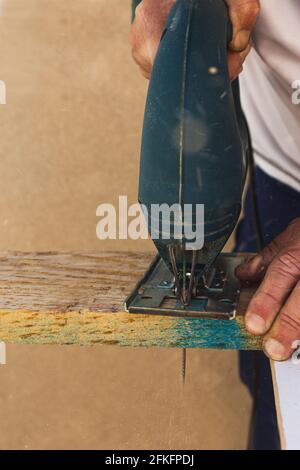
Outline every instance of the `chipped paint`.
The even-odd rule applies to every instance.
[[[29,311],[19,311],[15,312],[0,310],[0,340],[6,343],[80,345],[107,345],[157,347],[202,348],[237,349],[261,349],[261,339],[252,336],[246,332],[242,316],[231,321],[190,318],[167,317],[146,315],[135,315],[124,313],[67,312],[60,314],[55,314],[51,312],[36,313]]]

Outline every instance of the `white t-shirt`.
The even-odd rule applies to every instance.
[[[254,31],[254,48],[247,59],[241,77],[241,94],[243,107],[251,130],[256,163],[269,175],[300,191],[300,0],[261,0],[261,13]]]

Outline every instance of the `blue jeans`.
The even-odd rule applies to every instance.
[[[240,378],[247,386],[250,392],[255,399],[255,407],[253,411],[252,425],[251,448],[258,450],[272,450],[280,448],[272,380],[269,361],[262,352],[256,352],[240,351]],[[256,168],[257,202],[265,245],[271,242],[277,235],[283,231],[292,220],[300,216],[300,193],[264,173],[261,169]],[[245,216],[238,226],[235,251],[247,252],[256,252],[257,248],[249,192],[247,193],[245,204]]]

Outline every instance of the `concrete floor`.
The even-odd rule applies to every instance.
[[[0,150],[1,196],[0,201],[0,249],[26,250],[123,249],[147,250],[152,247],[149,242],[115,241],[100,242],[96,237],[96,207],[103,202],[116,203],[119,195],[127,194],[130,202],[136,202],[140,132],[147,83],[140,76],[131,59],[127,40],[130,14],[130,0],[1,0],[0,5],[0,79],[7,83],[7,106],[0,106],[1,145]],[[242,449],[246,446],[250,401],[247,392],[238,380],[236,352],[188,351],[188,374],[185,388],[181,382],[181,350],[55,347],[41,346],[8,346],[8,365],[0,368],[0,449],[53,449],[104,448],[125,449],[146,448],[185,449]]]

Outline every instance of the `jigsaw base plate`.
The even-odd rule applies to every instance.
[[[191,303],[185,307],[175,294],[175,284],[173,275],[159,256],[156,257],[143,277],[134,290],[125,301],[125,308],[129,313],[150,314],[184,317],[192,317],[231,320],[235,318],[238,303],[241,289],[240,282],[235,275],[235,268],[244,261],[244,257],[239,255],[225,253],[221,253],[217,259],[212,269],[205,278],[206,282],[197,289],[197,295],[192,298]]]

